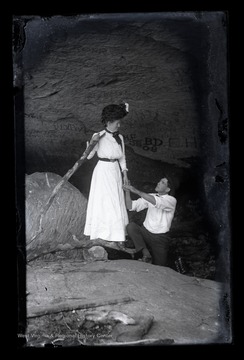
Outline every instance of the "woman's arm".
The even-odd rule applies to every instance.
[[[130,191],[129,190],[125,190],[125,196],[126,208],[129,210],[133,209],[132,208],[132,200],[130,195]]]
[[[123,175],[124,185],[126,185],[130,182],[128,180],[128,176],[127,174],[128,170],[126,164],[125,150],[124,139],[122,135],[120,135],[122,142],[122,149],[123,155],[119,160],[119,161]]]
[[[127,170],[124,170],[123,173],[123,177],[124,183],[123,181],[124,185],[128,185],[129,183],[127,172]]]

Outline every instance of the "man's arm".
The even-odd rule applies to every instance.
[[[156,205],[156,201],[154,196],[141,191],[140,191],[131,185],[124,185],[123,187],[126,192],[126,203],[127,209],[131,209],[132,205],[132,201],[130,196],[130,192],[134,193],[138,195],[147,201],[154,205]],[[128,198],[128,206],[127,204],[127,197]],[[130,207],[128,207],[129,204]]]

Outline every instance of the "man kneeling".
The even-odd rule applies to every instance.
[[[131,221],[127,226],[127,232],[134,245],[137,252],[142,251],[143,256],[141,261],[152,263],[156,265],[167,266],[167,257],[169,242],[167,234],[169,232],[174,215],[177,201],[173,196],[169,195],[170,189],[169,180],[164,176],[158,183],[155,189],[156,193],[146,193],[138,190],[131,185],[124,185],[126,206],[129,211],[134,211],[138,212],[147,208],[146,216],[142,226],[141,226]],[[131,192],[140,196],[137,200],[132,200],[130,193]]]

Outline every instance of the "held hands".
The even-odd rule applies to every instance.
[[[130,181],[128,181],[128,184],[124,184],[123,186],[123,190],[128,191],[135,192],[135,188],[130,184]]]
[[[124,183],[123,186],[123,190],[132,192],[133,193],[138,194],[138,190],[133,186],[131,185],[129,179],[127,184]]]
[[[123,186],[123,190],[128,191],[130,191],[131,187],[131,185],[129,183],[127,184],[124,183]]]

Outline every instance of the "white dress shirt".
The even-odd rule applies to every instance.
[[[137,199],[132,201],[132,208],[129,210],[138,212],[147,208],[148,208],[146,216],[143,224],[146,229],[152,233],[165,233],[169,231],[171,226],[175,211],[177,200],[172,196],[167,194],[163,195],[159,195],[154,193],[150,193],[155,197],[156,204],[154,205],[142,198]]]

